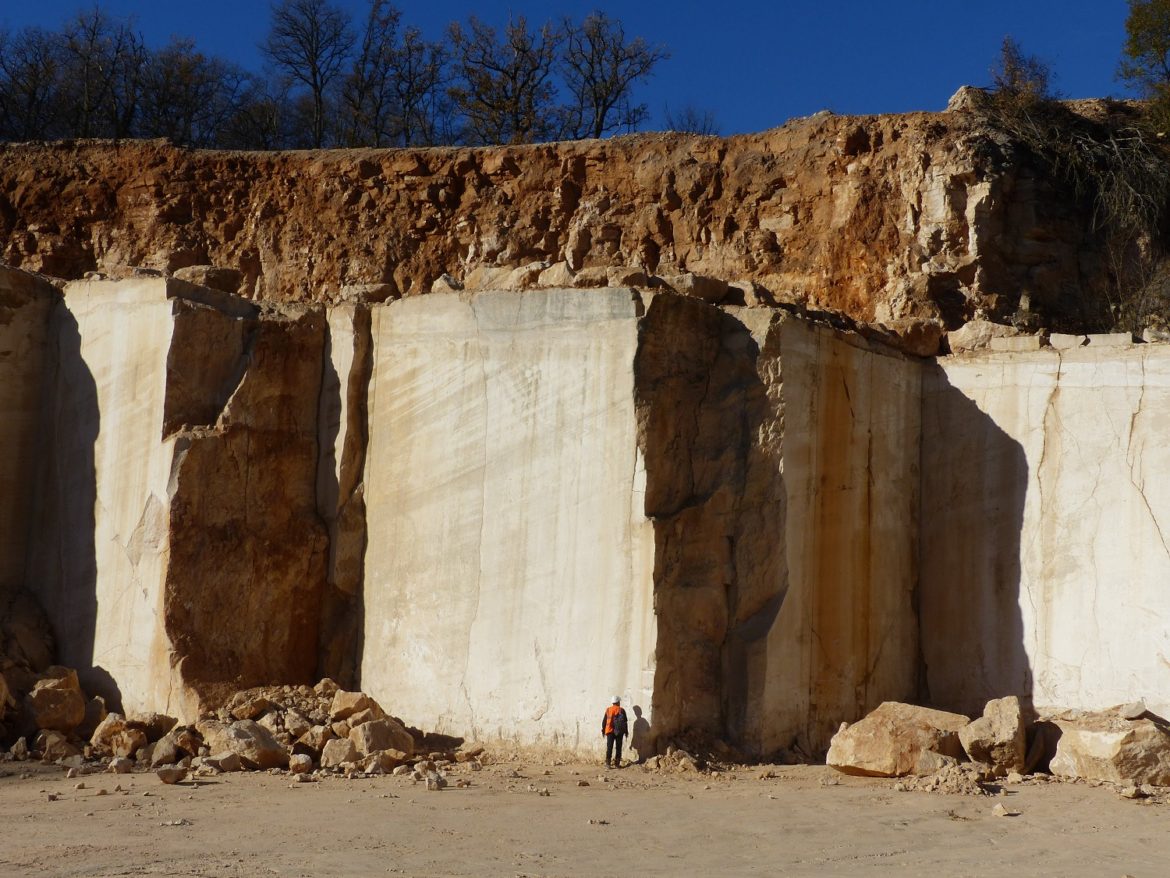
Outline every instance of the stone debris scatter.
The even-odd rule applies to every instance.
[[[53,666],[31,686],[39,697],[28,699],[17,722],[27,727],[47,718],[58,728],[37,729],[34,735],[17,737],[0,755],[0,759],[17,762],[32,759],[67,766],[68,777],[99,771],[121,774],[152,770],[164,784],[173,785],[188,779],[249,770],[285,770],[303,782],[319,772],[346,775],[411,774],[433,792],[447,788],[450,770],[478,771],[489,758],[483,746],[407,727],[364,693],[341,690],[332,680],[324,679],[315,686],[266,686],[236,693],[218,710],[204,715],[192,725],[178,725],[175,719],[157,714],[127,717],[117,712],[106,713],[86,736],[83,724],[85,699],[72,670]],[[460,789],[471,785],[463,777],[454,784]],[[83,780],[75,789],[86,788]]]

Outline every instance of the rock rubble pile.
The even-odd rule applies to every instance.
[[[831,743],[825,762],[844,774],[899,778],[898,789],[984,794],[1000,781],[1011,783],[1058,780],[1114,785],[1134,792],[1129,798],[1162,798],[1161,787],[1170,787],[1170,722],[1148,712],[1140,702],[1099,711],[1071,711],[1035,716],[1014,695],[988,702],[981,717],[971,720],[967,716],[888,701],[854,724],[843,723]]]
[[[178,783],[189,775],[206,776],[250,770],[286,770],[300,782],[322,772],[347,775],[409,774],[426,783],[428,791],[447,787],[446,772],[455,767],[477,771],[488,758],[483,747],[406,726],[365,693],[344,690],[327,677],[315,685],[262,687],[240,691],[221,708],[186,726],[165,715],[126,716],[106,709],[102,698],[86,699],[74,670],[52,665],[21,688],[27,689],[18,703],[5,674],[0,674],[0,691],[5,697],[0,715],[18,735],[0,755],[0,761],[38,760],[58,764],[76,773],[154,771],[165,784]]]

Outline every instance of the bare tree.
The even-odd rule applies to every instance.
[[[648,117],[645,104],[634,104],[631,99],[632,88],[636,82],[649,76],[657,63],[670,57],[663,46],[650,46],[641,36],[627,42],[622,22],[595,10],[578,25],[567,19],[564,23],[565,45],[560,70],[573,102],[567,108],[567,135],[576,138],[590,137],[598,138],[618,130],[632,131]]]
[[[554,135],[560,127],[553,73],[562,34],[548,22],[538,31],[529,30],[525,17],[508,20],[501,40],[494,29],[472,16],[465,28],[454,22],[449,29],[456,83],[450,90],[450,97],[464,118],[471,141],[488,144],[533,142]]]
[[[323,0],[281,0],[271,8],[272,22],[268,37],[262,48],[265,54],[279,70],[308,89],[312,104],[312,145],[318,149],[324,144],[326,124],[326,97],[330,87],[345,65],[353,45],[349,16],[346,11]]]
[[[59,36],[35,27],[24,29],[14,34],[0,31],[0,139],[30,140],[47,139],[61,135],[60,96],[63,61]]]
[[[173,39],[170,44],[153,53],[143,72],[143,95],[140,108],[138,130],[144,136],[169,138],[176,143],[189,146],[208,147],[217,145],[220,131],[240,107],[250,88],[250,75],[231,63],[201,54],[190,39]]]
[[[419,29],[411,27],[404,32],[402,40],[391,57],[393,87],[398,110],[397,142],[402,146],[423,145],[435,145],[450,141],[448,134],[450,107],[445,94],[447,59],[444,47],[440,44],[423,40]]]
[[[383,0],[372,0],[356,58],[343,86],[342,101],[345,111],[343,141],[351,146],[382,146],[387,144],[394,109],[391,82],[390,60],[394,52],[401,12]]]
[[[671,131],[704,135],[717,135],[720,131],[712,111],[702,110],[692,104],[688,104],[677,111],[673,111],[667,106],[664,111],[665,129]]]
[[[117,21],[96,5],[89,10],[81,12],[65,26],[63,33],[63,59],[67,69],[64,74],[71,98],[66,112],[71,133],[80,137],[108,136],[125,137],[131,133],[140,89],[139,77],[145,58],[145,48],[142,40],[129,21]]]
[[[249,77],[244,83],[235,107],[222,124],[215,139],[218,146],[231,149],[269,150],[286,148],[296,144],[290,132],[292,114],[288,109],[290,102],[287,85],[275,81]]]

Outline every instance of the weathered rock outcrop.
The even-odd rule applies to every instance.
[[[864,320],[941,315],[952,329],[979,308],[1006,318],[1026,295],[1033,309],[1059,317],[1072,287],[1085,290],[1105,283],[1105,261],[1097,258],[1088,211],[1074,205],[1066,186],[1049,180],[972,112],[841,118],[825,112],[764,133],[726,138],[650,134],[595,141],[495,148],[267,153],[187,152],[160,142],[0,145],[0,260],[71,280],[90,272],[142,266],[168,272],[208,263],[240,272],[245,296],[275,300],[318,301],[354,296],[374,300],[446,289],[508,289],[537,282],[543,270],[554,269],[543,285],[637,285],[636,273],[655,275],[702,296],[687,275],[742,282],[730,295],[766,301],[776,298],[840,310]]]

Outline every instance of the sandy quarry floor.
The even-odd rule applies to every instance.
[[[352,875],[481,876],[827,875],[871,874],[953,876],[1170,876],[1170,806],[1123,799],[1113,789],[1077,784],[1024,784],[1007,788],[1005,796],[992,798],[895,791],[891,781],[845,778],[824,767],[778,767],[775,778],[761,779],[759,768],[719,776],[658,774],[635,767],[605,773],[596,765],[513,762],[470,773],[472,787],[430,792],[403,777],[332,779],[296,785],[285,775],[237,774],[166,787],[153,774],[95,775],[69,780],[61,768],[11,763],[0,766],[0,876],[348,876]],[[993,815],[996,802],[1021,812],[1016,818]]]

